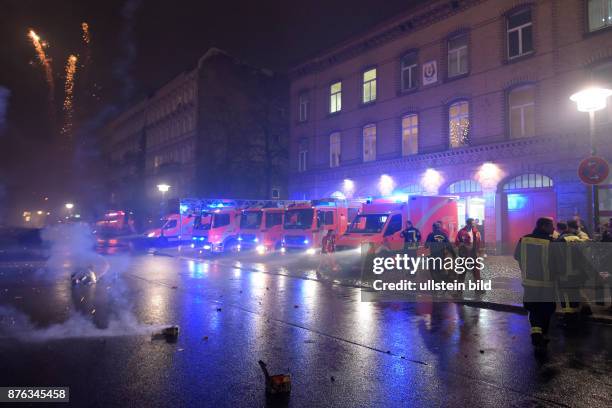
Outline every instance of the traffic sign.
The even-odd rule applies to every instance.
[[[603,158],[596,156],[592,156],[582,160],[579,165],[578,170],[578,175],[583,183],[590,185],[597,185],[603,183],[608,177],[610,171],[608,162]]]

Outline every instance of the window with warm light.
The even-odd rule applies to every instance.
[[[465,74],[467,73],[469,68],[468,63],[468,38],[467,34],[463,34],[454,37],[448,40],[448,77],[453,77]]]
[[[459,101],[449,105],[449,144],[451,148],[463,147],[469,145],[469,103],[466,101]]]
[[[335,132],[330,135],[330,167],[337,167],[340,165],[341,145],[341,136],[340,132]]]
[[[590,32],[596,31],[607,27],[612,26],[612,1],[608,0],[588,0],[588,28]]]
[[[376,100],[377,94],[377,68],[373,68],[368,70],[363,73],[363,82],[362,86],[363,90],[362,97],[363,104],[372,102]]]
[[[535,94],[533,85],[528,85],[512,89],[508,95],[508,113],[510,137],[515,138],[530,137],[535,135]]]
[[[336,82],[330,86],[330,113],[335,113],[341,111],[342,103],[342,82]]]
[[[363,161],[365,162],[372,161],[376,160],[376,125],[372,124],[363,127]]]
[[[533,28],[530,9],[523,9],[507,17],[507,35],[508,59],[511,59],[523,56],[533,52]]]
[[[416,154],[418,153],[418,114],[409,114],[402,117],[402,155],[406,156]]]
[[[418,66],[417,60],[417,56],[416,52],[412,52],[402,57],[400,62],[401,80],[401,90],[406,91],[414,89],[418,86],[418,74],[417,70]]]

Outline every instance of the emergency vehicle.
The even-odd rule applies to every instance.
[[[360,203],[351,203],[341,199],[329,199],[306,201],[293,204],[287,207],[283,224],[282,251],[293,250],[302,250],[311,255],[317,253],[321,247],[322,238],[327,234],[328,230],[333,230],[337,236],[344,234],[351,221],[359,211]]]
[[[162,219],[161,226],[160,228],[151,229],[145,233],[147,239],[154,242],[159,245],[165,245],[169,243],[180,243],[186,241],[190,241],[193,233],[194,217],[191,215],[183,215],[175,213],[173,214],[169,214]]]
[[[420,230],[423,240],[432,230],[432,223],[442,221],[442,227],[451,237],[455,236],[458,226],[458,214],[456,197],[450,196],[409,196],[407,200],[387,198],[376,199],[363,204],[362,209],[347,229],[345,234],[336,239],[336,251],[359,248],[363,244],[370,244],[370,250],[377,252],[381,250],[398,251],[403,249],[404,240],[400,233],[405,227],[407,221],[412,221],[413,225]]]
[[[283,231],[284,208],[267,208],[248,208],[242,211],[240,222],[240,232],[238,238],[240,251],[245,251],[255,249],[259,254],[263,254],[275,251],[280,249]]]
[[[112,210],[104,214],[103,218],[95,223],[95,228],[94,233],[96,237],[96,242],[98,246],[120,246],[127,245],[128,243],[126,238],[130,237],[136,232],[134,222],[134,216],[133,212],[128,212],[120,210]]]

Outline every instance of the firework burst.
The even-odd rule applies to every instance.
[[[91,39],[90,37],[89,26],[87,22],[82,22],[81,26],[82,28],[82,38],[84,43],[88,46],[89,46]]]
[[[43,67],[45,74],[46,81],[49,87],[49,98],[52,102],[54,98],[54,82],[51,64],[51,60],[47,56],[45,50],[48,46],[47,42],[41,40],[34,30],[29,30],[28,36],[32,43],[35,49],[38,58],[40,63]]]
[[[64,124],[62,127],[62,134],[68,134],[72,131],[74,107],[73,101],[74,91],[74,83],[77,65],[77,57],[71,54],[68,58],[65,69],[65,84],[64,88],[65,92],[65,97],[63,107],[65,117],[64,120]]]

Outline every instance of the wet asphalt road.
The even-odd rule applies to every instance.
[[[253,407],[279,402],[265,399],[263,375],[256,361],[264,360],[272,373],[291,373],[293,389],[287,405],[297,407],[473,406],[522,407],[551,406],[601,407],[612,406],[612,326],[589,324],[577,335],[569,336],[554,326],[548,361],[538,361],[533,357],[526,316],[446,303],[361,303],[359,288],[318,280],[312,271],[294,269],[277,256],[255,264],[252,259],[223,258],[200,261],[151,254],[134,256],[118,255],[109,257],[111,269],[95,286],[72,289],[67,278],[35,271],[42,266],[36,262],[3,262],[0,267],[0,385],[69,386],[74,406],[212,406]],[[152,332],[167,324],[178,324],[182,330],[176,343],[150,339]]]

